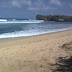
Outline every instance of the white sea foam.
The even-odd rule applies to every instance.
[[[37,32],[39,31],[31,31],[33,30],[27,31],[17,31],[10,33],[8,33],[0,34],[0,39],[7,38],[9,38],[19,37],[28,36],[38,35],[42,34],[55,32],[62,31],[70,29],[72,29],[72,28],[68,28],[66,29],[59,29],[55,30],[43,31]]]
[[[41,20],[19,20],[21,21],[17,20],[15,20],[15,19],[11,21],[3,20],[0,21],[0,24],[4,24],[7,23],[5,24],[10,23],[41,23],[45,21]]]
[[[8,20],[5,19],[0,19],[0,22],[4,22]]]
[[[12,19],[14,21],[17,19]]]

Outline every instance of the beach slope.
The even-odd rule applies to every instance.
[[[56,63],[56,59],[59,57],[66,57],[71,55],[72,53],[72,52],[68,52],[68,53],[60,47],[65,43],[67,43],[72,41],[72,30],[69,30],[65,31],[59,32],[47,34],[35,36],[27,37],[16,38],[10,39],[1,40],[0,43],[0,72],[53,72],[50,70],[51,68],[50,64],[52,64]]]

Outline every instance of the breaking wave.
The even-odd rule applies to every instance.
[[[12,20],[0,19],[0,24],[4,24],[11,23],[41,23],[45,21],[42,20],[20,20],[12,19]]]
[[[8,20],[5,19],[0,19],[0,22],[4,22]]]
[[[6,33],[0,34],[0,39],[9,38],[21,37],[30,36],[38,35],[43,34],[55,32],[67,30],[72,29],[72,28],[68,28],[66,29],[61,29],[55,30],[43,31],[35,31],[29,30],[31,31],[14,31],[16,32]]]

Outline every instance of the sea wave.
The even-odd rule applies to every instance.
[[[6,19],[0,19],[0,22],[4,22],[8,20]]]
[[[41,23],[45,21],[42,20],[18,20],[12,19],[14,20],[9,21],[2,19],[1,18],[0,24],[4,24],[11,23]]]
[[[38,32],[40,31],[31,31],[33,30],[27,31],[17,31],[10,33],[6,33],[0,34],[0,39],[9,38],[21,37],[30,36],[38,35],[43,34],[55,32],[67,30],[72,29],[72,28],[68,28],[64,29],[59,29],[55,30],[43,31]]]

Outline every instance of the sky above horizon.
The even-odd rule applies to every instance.
[[[0,0],[0,18],[20,18],[31,19],[29,18],[33,19],[34,17],[34,20],[37,14],[48,15],[65,15],[72,16],[72,0]]]

